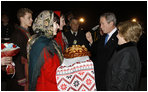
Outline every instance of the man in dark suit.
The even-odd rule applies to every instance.
[[[70,25],[71,29],[66,32],[64,32],[65,37],[66,36],[68,43],[68,47],[72,46],[73,45],[85,45],[85,46],[88,50],[90,48],[89,43],[86,38],[85,33],[83,31],[79,30],[79,23],[78,19],[74,17],[74,19],[73,17],[70,21]]]
[[[92,51],[96,51],[95,59],[94,63],[95,69],[95,74],[96,84],[97,90],[104,90],[102,91],[106,90],[105,77],[106,77],[105,74],[106,76],[107,63],[110,59],[111,58],[114,51],[117,46],[118,40],[116,36],[117,34],[117,29],[115,25],[116,25],[116,18],[114,14],[112,13],[105,13],[100,16],[100,27],[105,34],[97,43],[95,43],[94,47],[93,47],[93,43],[91,48],[95,48],[96,49]]]

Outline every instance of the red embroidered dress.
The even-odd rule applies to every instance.
[[[62,31],[59,31],[54,39],[55,39],[59,46],[61,46],[62,52],[64,51],[64,42],[62,36]]]
[[[50,52],[49,54],[48,51],[44,48],[42,53],[44,54],[44,58],[45,62],[43,66],[42,67],[40,72],[41,72],[40,76],[38,78],[36,88],[37,91],[57,91],[57,86],[56,79],[55,75],[56,77],[56,70],[59,65],[60,65],[58,56],[55,54],[52,59],[50,56]]]
[[[58,44],[56,42],[53,38],[54,37],[53,32],[54,31],[53,28],[54,16],[55,18],[53,11],[47,10],[45,10],[38,15],[33,24],[33,30],[38,34],[33,35],[29,41],[30,47],[28,44],[29,54],[29,90],[32,91],[36,91],[34,90],[41,91],[57,91],[56,74],[56,70],[58,66],[59,66],[63,59],[62,55],[62,51]]]

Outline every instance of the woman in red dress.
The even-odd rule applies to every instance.
[[[66,25],[65,20],[65,16],[63,14],[62,15],[60,11],[54,11],[58,16],[59,14],[60,20],[60,24],[59,31],[58,31],[56,36],[54,38],[58,44],[60,47],[61,45],[62,53],[66,50],[66,49],[68,46],[68,42],[63,32],[62,33],[63,29],[63,25],[64,27]]]
[[[53,38],[57,33],[57,29],[59,28],[59,18],[53,11],[45,10],[38,15],[33,24],[33,29],[35,33],[37,33],[38,34],[32,36],[29,41],[28,44],[28,49],[29,67],[29,90],[48,91],[57,91],[56,74],[56,70],[58,66],[62,63],[63,59],[61,47],[59,46]]]

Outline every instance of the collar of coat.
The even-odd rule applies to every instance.
[[[130,42],[120,45],[118,45],[117,50],[118,51],[119,51],[127,47],[134,46],[136,46],[136,43],[134,42]]]

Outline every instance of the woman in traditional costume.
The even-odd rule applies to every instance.
[[[28,42],[28,50],[29,68],[29,90],[49,91],[55,91],[59,89],[57,89],[56,76],[56,70],[58,66],[62,63],[63,58],[61,49],[54,39],[54,37],[57,33],[57,29],[59,28],[59,18],[54,12],[49,10],[45,10],[38,15],[33,24],[33,30],[36,34],[32,36]]]

